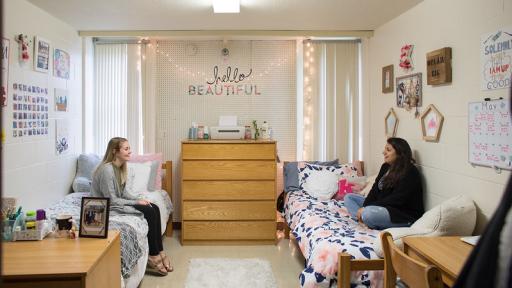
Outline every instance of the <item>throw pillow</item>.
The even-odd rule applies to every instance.
[[[159,163],[156,163],[153,167],[152,173],[156,173],[156,176],[153,176],[154,174],[149,178],[154,179],[154,182],[151,182],[148,186],[148,191],[153,191],[162,189],[162,171],[161,164],[163,161],[163,154],[161,153],[153,153],[155,154],[133,155],[132,154],[131,158],[130,162],[135,163],[143,163],[149,161],[156,161]],[[154,170],[156,167],[156,171]]]
[[[283,170],[284,178],[284,191],[286,192],[294,190],[298,190],[300,189],[298,173],[298,162],[289,162],[285,165]],[[339,164],[338,158],[334,160],[325,162],[318,161],[314,161],[306,162],[307,163],[315,164],[325,166],[330,166]]]
[[[352,178],[357,177],[357,171],[355,167],[351,164],[347,164],[328,166],[324,166],[312,164],[305,163],[303,168],[299,168],[299,188],[301,189],[305,188],[303,186],[306,182],[307,178],[311,177],[311,171],[322,171],[324,170],[332,172],[339,176],[343,175],[347,178]]]
[[[77,166],[77,170],[75,178],[73,182],[72,187],[74,192],[90,192],[92,179],[92,174],[101,160],[99,156],[94,154],[82,154],[78,156]]]
[[[148,191],[148,184],[150,177],[152,161],[141,163],[135,163],[127,162],[127,179],[125,188],[125,192],[132,196],[137,197],[143,192]]]
[[[468,197],[464,195],[460,195],[449,199],[436,206],[424,213],[422,217],[415,222],[411,227],[391,228],[383,230],[390,232],[396,245],[403,250],[403,243],[402,238],[408,236],[424,236],[428,237],[441,236],[464,236],[471,235],[474,229],[476,222],[476,208],[474,202]],[[379,236],[374,243],[373,247],[377,255],[384,257]]]
[[[304,191],[313,197],[321,201],[325,201],[331,199],[338,190],[338,181],[339,175],[332,171],[325,169],[320,170],[315,170],[311,171],[303,186]]]

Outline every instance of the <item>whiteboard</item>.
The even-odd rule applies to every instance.
[[[492,100],[494,101],[473,102],[469,104],[468,116],[469,158],[469,162],[473,164],[500,168],[510,170],[512,170],[512,129],[509,100]]]

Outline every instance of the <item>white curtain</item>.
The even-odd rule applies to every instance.
[[[139,154],[143,152],[142,131],[142,101],[141,70],[141,44],[112,44],[96,43],[94,54],[94,97],[92,114],[94,119],[93,132],[94,152],[102,156],[111,137],[124,137],[129,140],[133,152]]]
[[[358,134],[359,100],[360,95],[359,86],[359,71],[360,67],[359,46],[359,41],[304,41],[304,151],[303,160],[328,160],[338,158],[342,163],[351,162],[357,159],[360,138]]]

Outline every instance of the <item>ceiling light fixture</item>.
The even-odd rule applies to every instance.
[[[214,13],[239,13],[240,11],[240,0],[212,0],[213,7]]]

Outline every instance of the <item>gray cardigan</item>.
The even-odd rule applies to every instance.
[[[93,197],[106,197],[110,198],[110,212],[113,212],[113,215],[120,214],[136,214],[141,215],[143,214],[131,206],[137,204],[138,199],[130,195],[123,190],[119,186],[114,173],[113,163],[104,163],[106,164],[101,164],[93,174],[91,188],[91,193]]]

